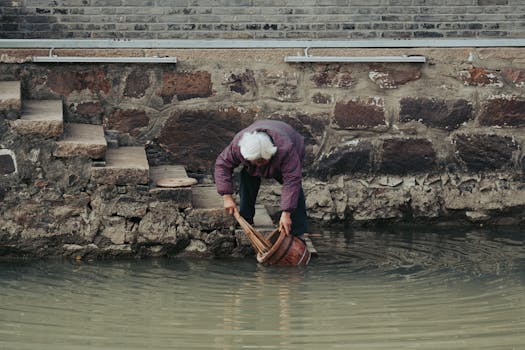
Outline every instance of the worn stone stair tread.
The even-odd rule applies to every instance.
[[[106,156],[106,167],[91,167],[92,176],[97,183],[102,184],[132,185],[135,184],[148,184],[149,178],[149,167],[146,153],[143,147],[129,146],[131,147],[121,147],[114,149],[107,149]]]
[[[29,100],[24,102],[21,114],[21,118],[11,122],[11,127],[21,134],[37,134],[48,137],[59,137],[63,132],[63,109],[61,100]]]
[[[211,209],[223,209],[223,201],[221,196],[217,192],[215,185],[200,185],[192,187],[192,202],[194,208]]]
[[[152,185],[161,188],[166,189],[173,188],[186,187],[194,185],[198,183],[196,179],[188,177],[184,165],[164,165],[160,166],[150,167],[150,177],[152,181]]]
[[[20,111],[21,107],[21,85],[20,81],[0,81],[0,110],[7,110],[12,109]]]
[[[97,125],[73,123],[64,123],[64,134],[62,140],[57,142],[57,148],[54,153],[55,156],[60,157],[87,156],[93,159],[103,159],[107,149],[107,143],[104,134],[104,130],[102,125]]]

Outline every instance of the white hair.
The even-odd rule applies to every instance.
[[[268,160],[276,153],[277,149],[273,144],[270,138],[266,133],[254,131],[255,132],[245,132],[241,138],[238,144],[240,148],[240,152],[245,159],[251,161],[259,159],[263,159]]]

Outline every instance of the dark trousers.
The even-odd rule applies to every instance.
[[[261,182],[261,178],[257,176],[252,176],[247,173],[246,169],[243,168],[240,173],[240,187],[239,191],[240,197],[240,207],[239,211],[242,217],[252,224],[255,213],[255,204]],[[304,190],[301,188],[296,209],[291,214],[292,225],[291,229],[291,233],[296,236],[299,236],[307,232],[307,218]]]

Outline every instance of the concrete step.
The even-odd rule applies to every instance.
[[[186,208],[192,206],[192,187],[179,187],[175,188],[165,187],[160,187],[156,186],[157,181],[168,178],[181,179],[189,179],[184,166],[182,165],[162,165],[160,166],[150,167],[150,194],[159,200],[164,201],[170,200],[173,203],[169,204],[182,208]]]
[[[19,117],[21,112],[21,86],[20,81],[0,81],[0,113],[9,117],[9,119]]]
[[[96,125],[72,123],[66,123],[64,126],[64,132],[62,140],[57,142],[57,148],[54,153],[54,156],[59,157],[63,157],[86,156],[92,159],[103,159],[107,149],[107,143],[104,134],[104,128],[100,125]]]
[[[121,147],[114,149],[107,149],[106,156],[106,165],[103,167],[91,167],[91,173],[92,179],[99,184],[135,185],[142,184],[147,185],[149,181],[149,167],[144,147]]]
[[[17,132],[24,135],[39,135],[51,138],[60,136],[63,132],[63,109],[61,100],[30,100],[24,102],[22,110],[21,118],[10,122],[11,127]]]

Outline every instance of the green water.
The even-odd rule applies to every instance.
[[[113,262],[35,262],[0,264],[0,349],[365,349],[525,349],[525,234],[518,232],[436,232],[429,229],[425,232],[398,229],[387,232],[370,231],[324,232],[312,238],[320,254],[305,268],[280,268],[259,266],[254,259],[230,260],[202,260],[174,259]]]

